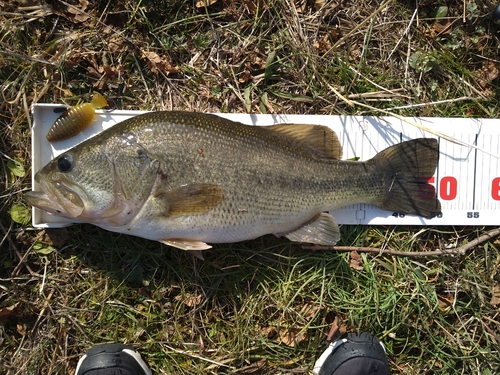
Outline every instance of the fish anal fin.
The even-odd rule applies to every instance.
[[[341,160],[343,151],[339,140],[335,132],[326,126],[321,125],[301,124],[278,124],[269,126],[267,128],[309,145],[318,151],[326,157]]]
[[[334,246],[340,239],[340,233],[338,225],[334,218],[330,215],[326,213],[321,213],[297,229],[288,233],[284,233],[280,234],[292,241],[297,242],[310,243],[319,245]]]
[[[198,184],[190,184],[178,187],[162,193],[155,195],[154,199],[164,205],[163,216],[174,217],[201,214],[207,212],[215,206],[223,201],[223,190],[219,185],[200,183]]]
[[[202,250],[206,250],[212,248],[212,246],[205,243],[206,242],[192,240],[182,239],[165,239],[159,241],[163,243],[163,244],[183,250],[190,252],[193,255],[203,260],[201,253]]]

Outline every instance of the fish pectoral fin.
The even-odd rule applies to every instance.
[[[291,232],[281,234],[290,240],[296,242],[310,243],[319,245],[334,246],[340,239],[340,234],[338,224],[332,216],[326,213],[321,213],[309,221],[299,228]]]
[[[164,200],[164,206],[165,208],[164,215],[170,217],[176,217],[189,215],[200,214],[207,212],[223,200],[223,189],[218,185],[199,183],[201,184],[188,184],[168,191],[155,196],[155,199]]]
[[[166,240],[159,240],[166,245],[181,249],[193,253],[194,256],[200,257],[201,255],[200,250],[206,250],[213,247],[201,241],[195,241],[180,239],[164,239]],[[195,255],[194,253],[199,253]],[[200,258],[203,259],[203,257]]]
[[[311,146],[325,156],[329,158],[340,160],[342,157],[343,152],[342,147],[336,133],[327,126],[306,124],[278,124],[266,127],[274,131],[275,131]]]

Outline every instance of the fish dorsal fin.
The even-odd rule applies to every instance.
[[[321,213],[309,221],[299,228],[291,232],[281,234],[290,240],[296,242],[311,243],[313,244],[330,246],[335,245],[340,239],[340,234],[338,224],[332,216],[326,213]]]
[[[163,215],[169,217],[176,217],[190,215],[201,214],[207,212],[223,200],[223,190],[219,185],[200,183],[198,184],[189,184],[175,188],[165,192],[155,195],[155,200],[163,205]]]
[[[342,158],[342,147],[335,132],[326,126],[321,125],[299,124],[278,124],[266,127],[301,142],[305,143],[319,151],[327,157],[339,160]]]

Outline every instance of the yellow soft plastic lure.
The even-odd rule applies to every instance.
[[[95,114],[95,110],[107,106],[107,101],[100,93],[94,93],[91,103],[86,103],[74,106],[62,113],[61,115],[54,123],[51,127],[46,137],[49,142],[54,142],[73,137],[79,133],[93,122]]]

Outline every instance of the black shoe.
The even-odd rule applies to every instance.
[[[83,357],[79,361],[76,370],[75,375],[152,375],[152,372],[135,349],[129,346],[122,344],[102,344],[89,349]]]
[[[494,10],[492,15],[495,23],[500,24],[500,3],[499,3]]]
[[[339,340],[332,342],[315,363],[313,371],[314,375],[389,375],[389,367],[384,346],[376,337],[368,333],[364,332],[362,333],[352,333],[344,334]]]

